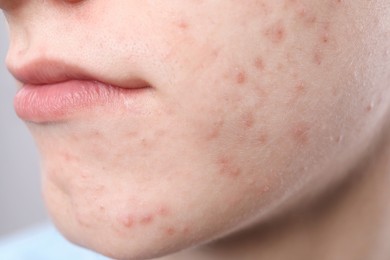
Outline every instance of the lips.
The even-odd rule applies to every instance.
[[[123,85],[117,86],[101,80],[85,70],[74,66],[68,66],[64,63],[53,61],[42,60],[17,69],[9,68],[14,77],[22,82],[23,86],[18,92],[15,97],[14,102],[15,111],[20,118],[26,121],[37,123],[57,122],[67,120],[82,113],[104,106],[110,109],[114,109],[124,107],[132,112],[139,112],[142,108],[142,96],[146,95],[147,91],[150,87],[146,82],[135,77],[130,78]]]

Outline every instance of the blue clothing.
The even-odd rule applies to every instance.
[[[104,257],[92,252],[72,244],[62,237],[62,236],[52,225],[49,224],[40,226],[0,240],[0,260],[109,260],[109,258]]]

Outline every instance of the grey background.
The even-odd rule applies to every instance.
[[[0,237],[17,231],[46,220],[46,214],[41,197],[38,157],[33,141],[26,127],[17,117],[13,109],[13,97],[16,91],[15,83],[11,76],[7,71],[4,62],[8,45],[7,25],[4,17],[0,11]]]

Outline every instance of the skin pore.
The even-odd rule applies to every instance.
[[[107,84],[123,88],[117,98],[89,108],[70,109],[53,120],[28,120],[27,124],[35,139],[41,155],[44,198],[54,223],[70,241],[116,259],[325,259],[385,259],[390,253],[386,242],[390,234],[389,223],[388,187],[390,170],[389,159],[390,49],[390,7],[386,0],[285,0],[281,1],[255,0],[177,0],[131,1],[127,0],[33,1],[0,1],[10,27],[10,48],[6,62],[11,72],[21,81],[26,70],[39,68],[34,77],[42,79],[60,71],[70,79],[81,77],[73,71],[84,71]],[[146,85],[140,92],[130,91],[134,81]]]

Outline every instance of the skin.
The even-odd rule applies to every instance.
[[[381,244],[367,243],[367,233],[380,238],[387,236],[386,221],[380,221],[381,233],[371,224],[388,213],[385,196],[389,173],[387,140],[390,97],[389,83],[390,79],[390,8],[388,1],[295,0],[272,1],[254,0],[130,1],[126,0],[66,1],[0,1],[10,27],[10,46],[7,63],[11,71],[24,63],[39,57],[63,60],[68,64],[81,66],[124,86],[134,77],[145,80],[151,87],[139,104],[110,104],[72,114],[65,120],[48,124],[27,123],[41,152],[44,197],[53,220],[61,232],[71,241],[116,259],[239,259],[261,259],[312,259],[341,259],[357,259],[353,252],[371,256],[363,259],[380,259]],[[353,241],[367,246],[352,249]],[[372,210],[364,210],[363,201],[370,205]],[[350,226],[345,225],[345,218],[351,219]],[[363,212],[356,218],[357,208]],[[374,248],[378,255],[370,255]],[[370,194],[369,200],[361,194]]]

